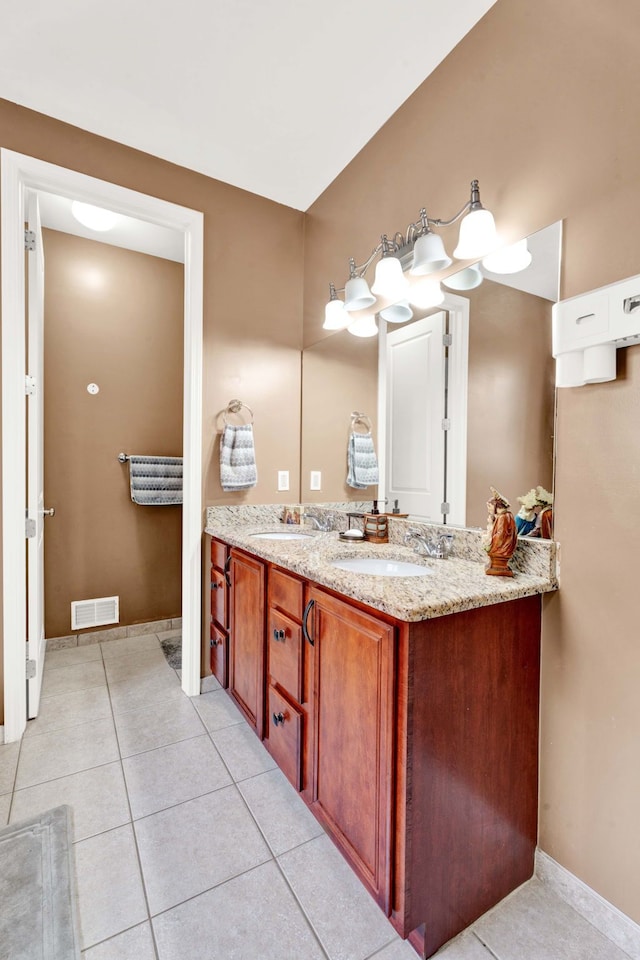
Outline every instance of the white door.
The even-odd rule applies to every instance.
[[[443,428],[445,413],[445,350],[443,342],[446,314],[441,312],[393,330],[387,328],[386,343],[386,444],[385,495],[390,509],[394,500],[398,499],[400,511],[435,522],[443,522],[442,507],[445,497],[445,434]]]
[[[26,196],[26,209],[27,228],[33,236],[35,247],[27,252],[27,513],[31,528],[27,542],[27,631],[28,645],[27,658],[30,662],[28,673],[27,718],[31,719],[38,713],[45,652],[44,623],[44,523],[43,462],[44,456],[43,435],[44,311],[44,257],[37,194],[29,190]]]

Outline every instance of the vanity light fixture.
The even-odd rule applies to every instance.
[[[374,316],[369,315],[353,319],[347,328],[349,333],[355,336],[363,338],[373,337],[377,335],[378,331],[378,327]]]
[[[329,330],[342,330],[352,322],[352,319],[345,308],[344,302],[337,298],[336,291],[333,283],[330,283],[330,299],[326,305],[325,310],[325,320],[322,328]]]
[[[72,214],[76,220],[84,226],[92,230],[103,232],[107,231],[113,228],[119,219],[119,215],[107,209],[90,204],[78,201],[73,201],[71,207]]]
[[[487,271],[498,274],[510,274],[519,272],[527,268],[532,263],[532,255],[528,248],[527,239],[525,238],[495,251],[482,259],[482,265]]]
[[[472,265],[457,272],[445,278],[442,282],[447,288],[458,291],[465,291],[473,289],[479,286],[483,281],[483,276],[480,268],[476,265]]]
[[[454,216],[448,220],[429,218],[424,207],[420,212],[418,221],[409,224],[405,232],[396,232],[391,241],[385,234],[364,263],[357,265],[354,258],[349,259],[349,277],[345,284],[343,309],[349,313],[364,310],[374,306],[378,298],[387,302],[380,305],[380,316],[392,322],[405,322],[414,316],[408,302],[424,307],[436,306],[444,298],[436,280],[432,281],[432,285],[414,294],[414,288],[421,284],[410,283],[405,274],[409,272],[412,277],[423,278],[448,267],[452,262],[445,250],[442,238],[432,231],[432,227],[447,227],[461,220],[458,243],[452,255],[459,259],[478,259],[492,252],[498,243],[493,215],[481,204],[478,181],[472,180],[470,198]],[[337,329],[339,310],[335,285],[330,283],[330,299],[325,308],[325,329]],[[374,336],[373,327],[368,318],[356,319],[346,327],[357,336]],[[378,257],[374,281],[371,290],[365,278],[366,271]],[[478,284],[483,278],[476,267]],[[363,335],[355,330],[368,330]]]

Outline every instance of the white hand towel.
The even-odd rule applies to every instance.
[[[246,489],[256,486],[257,482],[257,470],[254,445],[253,428],[251,424],[237,426],[225,425],[220,442],[220,479],[223,490],[228,491],[234,491]]]
[[[347,484],[356,489],[363,489],[369,486],[378,484],[379,478],[378,465],[371,433],[360,433],[352,432],[349,438],[347,459],[348,463],[348,469]]]

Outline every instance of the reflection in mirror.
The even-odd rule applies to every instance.
[[[554,397],[553,362],[551,356],[551,307],[558,295],[560,223],[527,238],[531,265],[512,273],[496,273],[506,265],[489,261],[494,271],[481,264],[443,280],[445,302],[435,310],[415,310],[411,323],[386,324],[379,317],[383,357],[386,353],[385,330],[394,336],[444,312],[445,330],[464,322],[464,312],[468,310],[468,353],[463,454],[450,459],[448,476],[441,501],[452,504],[446,521],[484,528],[486,521],[486,501],[490,485],[496,486],[510,499],[514,515],[521,508],[518,499],[538,486],[552,490]],[[366,498],[346,486],[346,452],[350,411],[363,409],[374,420],[378,398],[378,340],[362,340],[342,331],[306,349],[303,355],[302,438],[302,499],[320,501]],[[412,424],[402,441],[393,445],[394,424],[382,396],[379,409],[378,454],[388,499],[398,499],[402,513],[412,497],[406,465],[419,458],[416,452],[426,433],[423,409],[414,410]],[[419,395],[427,375],[416,369],[416,351],[405,351],[410,360],[402,381],[408,398]],[[309,491],[310,470],[322,470],[322,491]],[[402,483],[393,484],[393,458],[404,467]],[[373,487],[363,493],[372,500],[378,491]],[[442,514],[427,516],[434,522],[442,522]],[[432,501],[439,504],[439,490]],[[411,510],[417,517],[428,514]]]

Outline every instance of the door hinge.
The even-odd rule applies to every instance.
[[[27,518],[25,520],[25,538],[29,539],[35,537],[37,532],[36,523],[35,519]]]
[[[31,230],[25,229],[24,234],[24,246],[27,251],[34,251],[36,248],[36,236],[35,232]]]
[[[444,516],[450,512],[450,503],[448,502],[445,502],[441,503],[441,512]]]
[[[32,659],[26,659],[26,679],[30,680],[35,678],[37,673],[37,665],[36,660]]]
[[[450,418],[445,418],[441,420],[442,429],[443,431],[447,431],[449,430],[451,426],[451,422]]]
[[[452,344],[452,334],[443,334],[443,345],[446,347],[450,347]]]
[[[36,382],[35,378],[29,375],[25,375],[25,395],[30,396],[34,395],[36,391]]]

